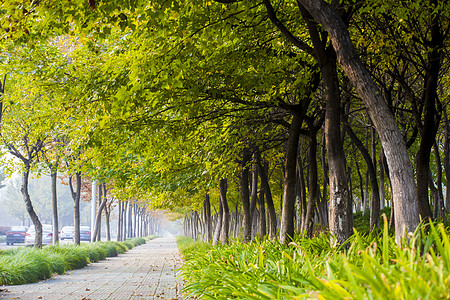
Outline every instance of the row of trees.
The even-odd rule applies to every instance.
[[[273,238],[279,229],[279,240],[287,243],[296,229],[310,235],[315,214],[334,234],[337,242],[343,242],[352,234],[354,206],[370,211],[371,229],[378,228],[380,207],[390,202],[397,243],[406,233],[413,232],[421,219],[443,218],[450,209],[447,185],[450,181],[448,106],[448,35],[450,6],[444,1],[331,1],[313,0],[252,2],[232,0],[196,1],[185,4],[169,1],[89,1],[90,5],[76,1],[62,1],[58,4],[32,3],[23,7],[20,14],[15,1],[5,1],[0,8],[5,15],[3,19],[2,67],[13,83],[3,96],[2,136],[9,151],[21,159],[26,174],[28,161],[37,159],[37,151],[51,145],[52,158],[63,157],[72,173],[82,172],[104,181],[114,180],[114,196],[121,200],[139,197],[151,205],[185,213],[203,210],[205,224],[211,223],[211,203],[218,211],[215,232],[206,224],[207,237],[226,242],[229,231],[230,207],[237,207],[242,216],[242,233],[246,242],[254,235],[256,215],[260,215],[260,230]],[[23,149],[30,150],[24,155],[12,141],[24,138],[17,131],[18,117],[29,125]],[[190,232],[195,221],[186,217],[185,228]]]

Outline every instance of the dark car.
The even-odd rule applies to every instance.
[[[80,226],[80,240],[83,241],[91,241],[91,231],[89,226]]]
[[[6,241],[7,245],[12,245],[15,243],[24,243],[26,234],[28,228],[25,226],[12,226],[10,230],[7,232],[6,237]]]

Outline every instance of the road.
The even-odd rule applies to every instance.
[[[0,298],[9,299],[88,299],[92,300],[97,299],[184,299],[181,293],[182,281],[178,276],[178,271],[182,263],[174,236],[152,240],[143,245],[133,248],[126,253],[91,265],[82,269],[70,271],[65,275],[57,275],[50,279],[38,283],[15,286],[6,286],[0,287]]]

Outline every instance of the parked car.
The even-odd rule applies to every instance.
[[[91,241],[91,231],[89,226],[80,226],[80,241]]]
[[[74,229],[74,227],[72,226],[65,226],[61,229],[60,238],[62,240],[69,239],[73,239]]]
[[[6,236],[6,241],[7,245],[12,245],[15,243],[24,243],[26,234],[28,228],[25,226],[13,226],[7,231]]]
[[[53,226],[48,224],[43,224],[42,245],[49,244],[53,243],[52,242],[53,234]],[[34,245],[35,241],[36,232],[35,231],[35,227],[33,224],[28,230],[25,237],[25,244],[28,245]]]

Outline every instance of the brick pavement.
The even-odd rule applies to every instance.
[[[57,275],[50,279],[38,283],[15,286],[0,286],[0,299],[74,299],[83,300],[106,299],[184,299],[181,294],[182,284],[181,278],[177,278],[182,262],[174,237],[167,237],[152,240],[143,245],[131,249],[127,253],[92,264],[85,268],[77,270],[69,271],[64,275]]]

